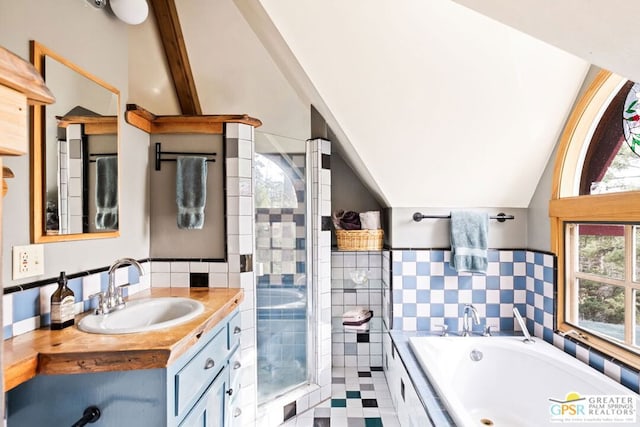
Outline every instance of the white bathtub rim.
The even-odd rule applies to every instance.
[[[409,345],[414,354],[416,360],[447,409],[452,419],[460,426],[473,426],[480,425],[477,420],[473,419],[460,400],[449,381],[443,380],[438,373],[433,372],[429,367],[439,367],[439,358],[431,356],[430,348],[433,349],[433,344],[449,342],[462,347],[460,357],[467,357],[471,347],[489,344],[499,347],[505,347],[525,354],[542,353],[574,368],[589,377],[597,377],[615,389],[621,394],[630,394],[635,395],[637,401],[640,402],[640,396],[629,389],[581,361],[565,353],[561,350],[541,339],[536,339],[535,345],[522,343],[523,337],[518,336],[484,337],[455,337],[422,336],[418,337],[409,337]],[[640,411],[640,403],[636,409]]]

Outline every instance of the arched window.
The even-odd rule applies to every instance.
[[[557,327],[560,331],[579,330],[586,344],[640,369],[640,191],[640,151],[640,107],[639,86],[619,76],[603,71],[598,75],[574,110],[565,128],[557,154],[549,212],[551,221],[552,249],[558,256],[558,274]]]

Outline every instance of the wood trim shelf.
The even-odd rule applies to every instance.
[[[66,116],[62,117],[58,117],[58,126],[64,128],[71,124],[84,124],[84,134],[89,135],[102,135],[117,134],[117,116],[98,116],[94,117],[90,116]]]
[[[170,134],[177,133],[200,134],[223,134],[224,128],[224,123],[240,123],[250,125],[254,127],[258,127],[263,124],[259,119],[253,118],[245,114],[235,115],[201,115],[197,116],[183,115],[177,115],[173,116],[165,115],[156,115],[141,107],[135,104],[127,104],[126,108],[125,119],[127,123],[139,129],[151,134]]]

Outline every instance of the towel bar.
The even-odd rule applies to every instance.
[[[161,150],[161,143],[155,143],[155,170],[160,172],[161,168],[161,162],[165,161],[174,162],[177,160],[174,158],[162,158],[162,155],[181,155],[204,156],[215,156],[218,154],[215,152],[210,153],[204,152],[165,152]],[[214,162],[217,160],[214,158],[210,159],[207,159],[207,162]]]
[[[119,154],[116,152],[112,153],[89,153],[89,157],[92,158],[92,157],[109,156],[116,156]],[[92,159],[88,161],[91,163],[95,163],[96,161],[96,159]]]
[[[415,222],[419,222],[423,219],[450,219],[452,215],[424,215],[419,212],[413,213],[413,219]],[[516,218],[512,215],[508,215],[504,213],[500,212],[495,216],[491,216],[488,218],[497,220],[499,222],[504,222],[507,220],[512,220]]]

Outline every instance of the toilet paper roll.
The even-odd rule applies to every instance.
[[[380,213],[379,211],[369,211],[361,213],[360,212],[361,229],[376,230],[381,228]]]

